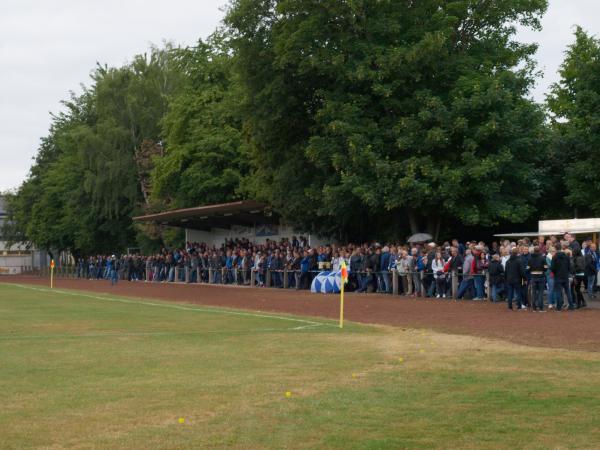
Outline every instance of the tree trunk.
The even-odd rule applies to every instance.
[[[434,242],[437,242],[439,235],[440,230],[441,222],[439,215],[435,214],[430,214],[427,218],[427,231],[433,238]]]
[[[437,242],[439,238],[440,231],[441,225],[441,218],[438,217],[437,221],[436,228],[434,236],[434,241]]]
[[[420,232],[419,227],[419,222],[417,214],[415,210],[413,209],[409,209],[407,210],[411,234],[415,234]]]

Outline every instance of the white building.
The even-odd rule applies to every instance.
[[[593,242],[598,242],[598,235],[600,232],[600,218],[586,218],[582,219],[569,219],[547,220],[542,220],[538,221],[538,230],[530,232],[516,233],[496,234],[493,236],[507,238],[530,237],[535,237],[542,236],[546,237],[553,236],[562,236],[567,233],[574,235],[580,238],[591,238]]]
[[[13,274],[18,274],[29,271],[35,268],[46,265],[46,257],[44,252],[38,251],[31,246],[24,243],[17,243],[9,246],[5,236],[3,236],[3,228],[7,217],[6,210],[6,202],[4,197],[0,196],[0,275]]]

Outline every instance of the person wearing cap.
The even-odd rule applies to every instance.
[[[118,281],[118,271],[119,269],[118,265],[118,261],[114,253],[109,261],[109,269],[110,273],[111,285],[116,285]]]

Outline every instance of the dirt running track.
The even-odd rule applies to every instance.
[[[346,300],[345,317],[351,321],[366,323],[418,328],[429,328],[452,333],[482,336],[535,346],[588,350],[600,351],[600,310],[588,308],[576,311],[537,313],[526,311],[509,311],[505,304],[465,301],[459,302],[437,299],[417,299],[370,294],[348,294]],[[338,296],[314,294],[304,291],[222,286],[174,284],[152,284],[140,282],[121,282],[113,288],[108,281],[65,279],[56,279],[55,288],[82,290],[126,296],[158,299],[188,303],[323,317],[334,319],[339,316]],[[0,281],[25,284],[48,284],[48,280],[27,276],[4,276]]]

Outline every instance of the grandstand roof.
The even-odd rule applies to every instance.
[[[258,224],[275,223],[279,222],[279,217],[275,215],[267,204],[252,200],[242,200],[234,202],[200,206],[191,208],[179,209],[141,216],[134,217],[133,220],[137,222],[155,222],[163,225],[202,230],[209,230],[213,228],[229,228],[234,225],[251,226]]]
[[[508,233],[494,234],[495,237],[518,238],[531,237],[535,237],[539,236],[539,232],[538,231],[534,231],[532,232],[512,233]]]

